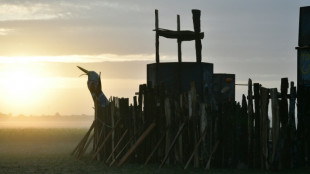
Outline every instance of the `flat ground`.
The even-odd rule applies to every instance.
[[[242,173],[273,173],[259,170],[240,170],[216,169],[208,171],[201,169],[195,169],[191,168],[183,171],[182,166],[167,166],[162,169],[158,169],[158,164],[149,165],[146,167],[141,167],[141,165],[135,164],[125,164],[122,168],[112,167],[108,167],[102,162],[90,162],[88,157],[86,157],[81,160],[77,160],[73,157],[70,156],[70,154],[79,141],[87,131],[87,129],[55,129],[29,128],[21,129],[8,128],[4,129],[0,129],[0,174],[13,173],[68,173],[68,174],[72,173],[76,174],[81,173],[147,173],[207,173],[215,174]],[[283,173],[310,173],[309,170],[291,170],[280,172]]]

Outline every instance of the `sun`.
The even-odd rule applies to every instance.
[[[24,106],[29,106],[29,104],[34,104],[40,98],[44,85],[44,80],[40,75],[39,73],[31,70],[31,67],[15,67],[5,72],[3,76],[1,81],[2,89],[5,90],[5,95],[6,101],[17,107]]]

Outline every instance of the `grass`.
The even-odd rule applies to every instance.
[[[87,129],[54,129],[32,128],[18,129],[8,128],[6,129],[0,129],[0,174],[13,173],[58,173],[73,174],[98,173],[179,173],[204,173],[215,174],[238,173],[273,173],[271,172],[256,170],[239,170],[215,169],[208,171],[201,169],[197,169],[191,168],[187,170],[183,170],[183,166],[166,166],[162,169],[158,169],[159,164],[153,164],[143,167],[139,164],[126,164],[120,168],[114,167],[108,167],[102,162],[90,162],[88,157],[78,160],[69,155],[80,140],[87,131]],[[309,170],[287,170],[285,171],[281,171],[281,173],[309,173]]]

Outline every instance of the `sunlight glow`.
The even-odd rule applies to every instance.
[[[6,91],[6,95],[8,95],[4,97],[6,98],[8,102],[20,105],[27,103],[31,103],[36,100],[40,97],[40,93],[42,92],[44,84],[45,84],[43,78],[41,78],[33,72],[31,72],[31,70],[25,68],[20,70],[15,70],[9,71],[4,73],[4,77],[1,78],[1,82],[2,88]]]

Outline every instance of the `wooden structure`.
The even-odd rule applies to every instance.
[[[133,98],[133,103],[129,105],[129,100],[125,98],[110,98],[110,104],[98,111],[98,105],[95,100],[95,119],[89,130],[71,154],[81,160],[88,147],[92,143],[91,160],[103,161],[109,166],[115,165],[120,167],[127,162],[132,162],[144,164],[155,163],[161,168],[168,164],[179,164],[184,165],[184,170],[190,167],[219,168],[255,168],[271,170],[299,167],[309,163],[309,124],[304,122],[310,116],[304,112],[309,106],[306,99],[302,99],[299,92],[297,96],[296,86],[286,78],[281,78],[281,88],[266,88],[258,83],[253,83],[249,78],[247,97],[243,95],[241,104],[235,102],[235,74],[213,74],[213,64],[201,62],[201,40],[203,36],[197,23],[200,12],[193,9],[194,31],[181,31],[178,18],[178,31],[172,31],[158,28],[158,13],[156,9],[156,29],[156,63],[147,65],[147,84],[139,85],[139,92]],[[159,43],[159,36],[176,39],[178,40],[178,49],[179,61],[175,63],[160,63],[158,47]],[[196,62],[183,63],[181,57],[181,41],[195,40],[196,48]],[[295,112],[296,98],[301,102],[302,110],[298,107],[298,125],[295,121]],[[297,84],[297,88],[303,92],[308,92],[305,79]],[[298,55],[302,54],[302,50],[307,48],[298,48]]]
[[[297,128],[298,136],[299,141],[303,141],[304,136],[306,141],[301,143],[301,146],[297,148],[302,151],[298,153],[302,156],[299,157],[300,163],[309,164],[310,152],[310,106],[310,48],[310,6],[306,7],[300,7],[299,32],[298,47],[296,47],[297,51],[297,86],[298,94],[297,98],[298,104],[298,113],[297,118],[299,123]],[[301,149],[308,149],[306,153]]]

